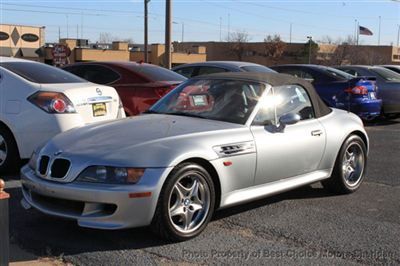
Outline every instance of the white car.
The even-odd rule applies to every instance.
[[[91,83],[63,70],[41,63],[12,58],[0,57],[0,173],[10,169],[16,166],[20,159],[29,158],[35,149],[57,134],[72,128],[92,123],[126,117],[125,116],[120,99],[114,88]]]

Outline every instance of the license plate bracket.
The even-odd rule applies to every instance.
[[[376,96],[375,92],[369,92],[369,95],[370,99],[375,100],[377,99]]]
[[[107,114],[107,110],[106,103],[94,103],[93,105],[92,103],[92,107],[93,115],[94,117],[105,116]]]

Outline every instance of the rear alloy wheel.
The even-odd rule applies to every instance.
[[[357,190],[360,186],[362,182],[365,175],[365,171],[367,163],[367,152],[365,144],[363,140],[359,136],[355,135],[352,135],[346,139],[342,146],[336,161],[332,176],[328,179],[322,182],[323,186],[329,190],[333,191],[340,194],[351,193]]]
[[[203,231],[211,218],[214,209],[215,201],[215,195],[213,183],[209,174],[204,168],[199,165],[191,163],[184,163],[175,169],[167,180],[160,195],[156,212],[152,224],[153,231],[162,237],[174,241],[181,241],[189,239],[198,235]]]
[[[3,127],[0,126],[0,173],[9,173],[15,170],[16,166],[19,162],[19,156],[16,144],[14,139],[12,135],[8,130]]]

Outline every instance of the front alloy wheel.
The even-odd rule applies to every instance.
[[[172,223],[176,230],[186,234],[194,231],[201,226],[206,218],[210,208],[210,190],[208,185],[203,176],[194,170],[193,172],[185,172],[176,182],[170,194],[169,201],[169,214],[170,222]]]
[[[189,239],[199,234],[204,230],[212,215],[215,203],[215,193],[212,179],[208,172],[202,166],[192,163],[185,163],[174,169],[166,181],[160,194],[158,205],[152,224],[152,229],[159,235],[164,238],[175,241],[180,241]]]

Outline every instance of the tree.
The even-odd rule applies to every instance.
[[[327,65],[355,64],[370,65],[379,64],[383,64],[387,63],[381,53],[375,51],[375,50],[368,47],[357,45],[356,46],[357,42],[353,35],[348,35],[344,40],[338,39],[337,41],[338,45],[335,51],[326,62]]]
[[[103,43],[103,44],[107,43],[112,43],[113,41],[117,41],[128,42],[129,44],[133,44],[134,42],[132,38],[120,38],[115,36],[110,33],[106,32],[103,32],[99,34],[98,43]]]
[[[322,43],[330,44],[334,44],[335,42],[331,36],[327,35],[326,35],[324,36],[323,36],[319,42]]]
[[[265,53],[267,57],[271,57],[275,64],[278,60],[283,54],[286,48],[286,43],[282,41],[279,35],[275,35],[273,36],[269,35],[264,39],[265,47]]]
[[[115,40],[111,33],[105,32],[103,32],[99,34],[98,42],[104,44],[108,43],[112,43],[114,40],[115,42]]]
[[[135,43],[133,39],[132,38],[128,38],[120,39],[117,38],[117,40],[121,41],[126,42],[129,44],[134,44]]]
[[[249,34],[245,31],[238,31],[231,34],[230,35],[228,40],[229,42],[228,48],[229,53],[233,55],[240,61],[242,61],[243,56],[245,55],[246,49],[246,43],[248,43],[250,39]]]

